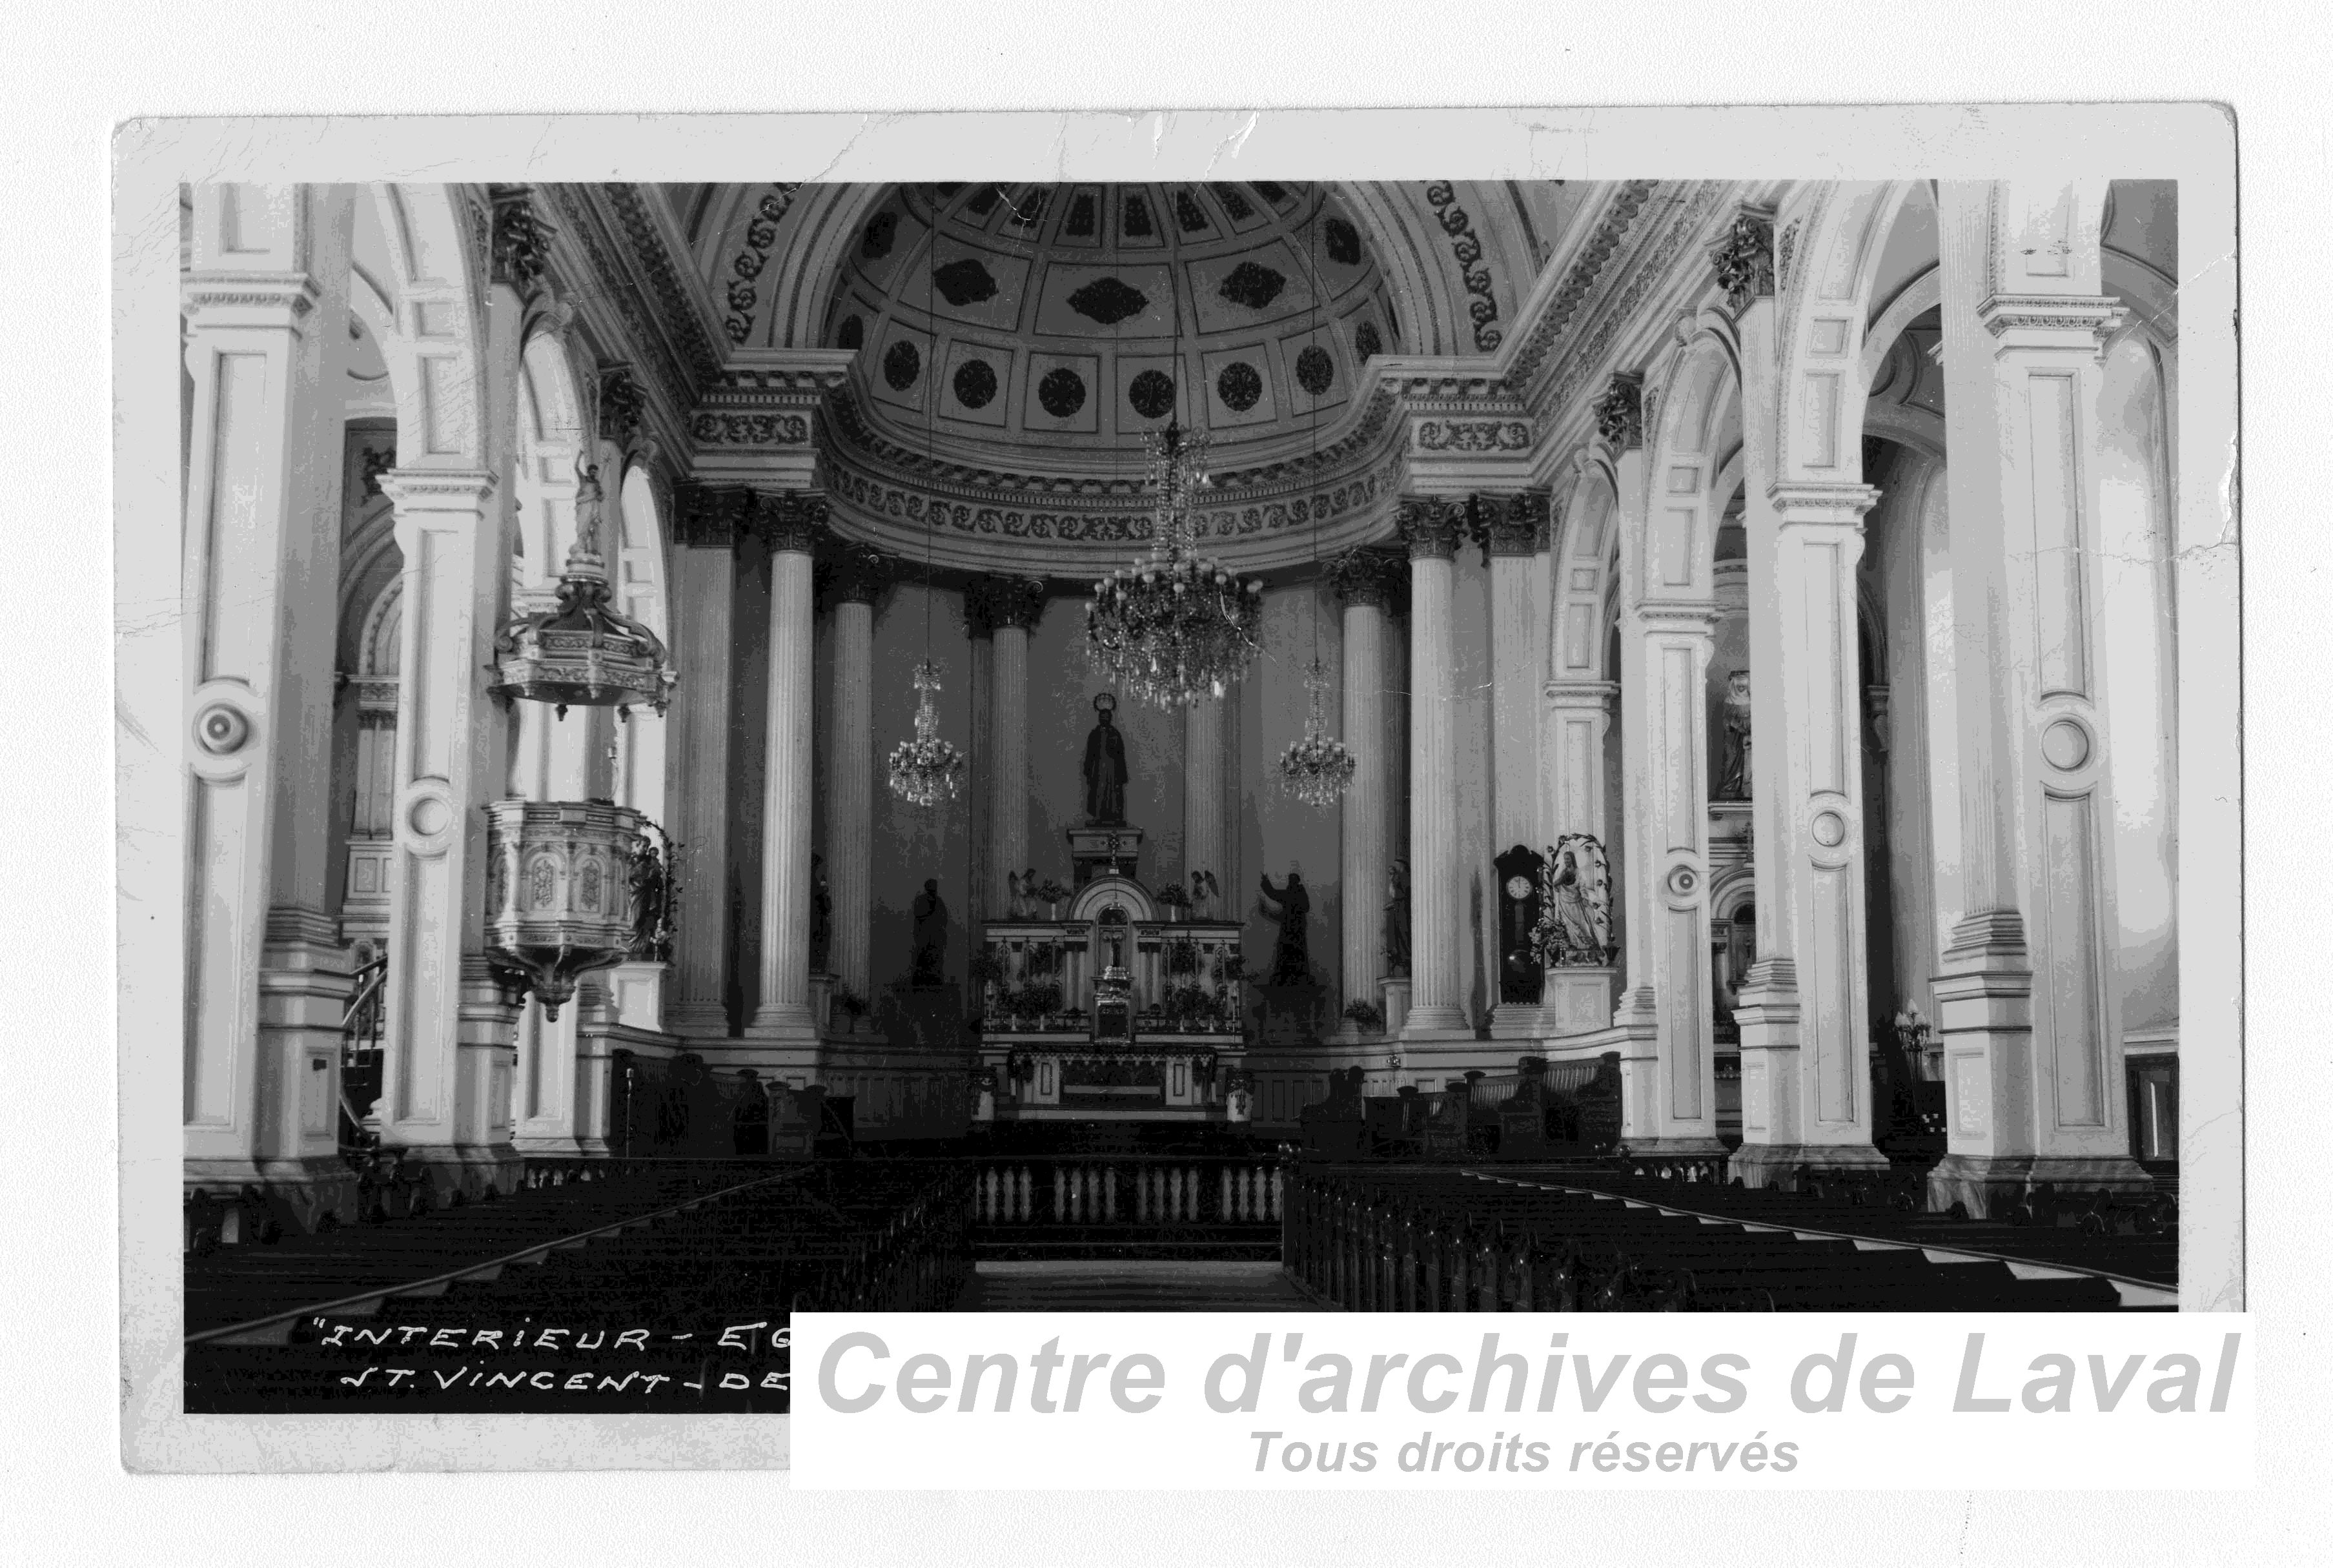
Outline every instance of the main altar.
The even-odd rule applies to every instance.
[[[1045,884],[1015,896],[1009,918],[989,921],[973,974],[981,986],[975,1121],[1112,1121],[1238,1122],[1249,1119],[1245,1087],[1244,970],[1239,923],[1217,918],[1205,880],[1195,895],[1178,885],[1154,890],[1130,874],[1144,834],[1138,827],[1099,822],[1068,830],[1073,885]]]

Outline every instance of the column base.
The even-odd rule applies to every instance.
[[[1800,1167],[1821,1172],[1886,1171],[1891,1168],[1887,1158],[1868,1143],[1827,1144],[1775,1144],[1745,1142],[1733,1151],[1728,1162],[1728,1176],[1752,1189],[1782,1186],[1792,1179]]]
[[[731,1038],[727,1008],[717,1003],[675,1004],[668,1012],[664,1025],[664,1032],[685,1037],[720,1040]]]
[[[433,1204],[441,1207],[449,1206],[458,1198],[464,1203],[482,1201],[490,1190],[499,1197],[513,1195],[519,1189],[524,1172],[524,1156],[511,1143],[477,1145],[421,1144],[389,1146],[384,1151],[398,1154],[403,1170],[418,1175],[429,1188]]]
[[[1476,1037],[1463,1011],[1454,1004],[1413,1005],[1407,1008],[1399,1036],[1403,1042],[1464,1039],[1472,1040]]]
[[[1620,1147],[1627,1159],[1634,1160],[1651,1159],[1726,1159],[1730,1152],[1727,1145],[1714,1136],[1689,1135],[1653,1138],[1622,1138]]]
[[[1958,1203],[1971,1218],[1997,1218],[2053,1224],[2057,1202],[2071,1203],[2078,1211],[2099,1190],[2119,1196],[2152,1193],[2155,1180],[2130,1157],[1994,1156],[1947,1154],[1928,1174],[1928,1208],[1933,1212],[1948,1212]]]
[[[1548,1033],[1542,1008],[1540,1005],[1502,1002],[1493,1010],[1490,1031],[1492,1038],[1498,1040],[1527,1041],[1539,1039]]]
[[[513,1146],[523,1158],[574,1158],[582,1156],[581,1140],[571,1135],[520,1133],[514,1140]]]

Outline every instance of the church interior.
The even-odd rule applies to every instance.
[[[2165,1308],[2179,1301],[2180,1056],[2179,1018],[2176,185],[2169,181],[1622,181],[190,186],[182,196],[186,851],[183,1173],[190,1403],[283,1400],[337,1354],[311,1327],[429,1294],[715,1321],[736,1307],[1315,1306],[1356,1310]]]

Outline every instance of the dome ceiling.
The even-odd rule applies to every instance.
[[[1362,229],[1320,185],[1257,182],[1243,184],[946,184],[895,188],[869,210],[851,239],[824,319],[822,342],[855,351],[851,394],[869,424],[894,441],[943,459],[1130,478],[1139,473],[1143,437],[1173,418],[1210,431],[1219,467],[1299,453],[1345,412],[1362,363],[1397,346],[1397,323]]]

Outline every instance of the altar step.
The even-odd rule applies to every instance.
[[[1110,1259],[980,1260],[954,1310],[962,1312],[1268,1312],[1322,1310],[1298,1292],[1276,1261],[1210,1259]]]
[[[1282,1255],[1282,1227],[1276,1222],[1255,1224],[1198,1224],[1186,1227],[1144,1228],[1124,1224],[975,1225],[971,1233],[973,1256],[978,1260],[1208,1260],[1247,1263],[1276,1262]]]

